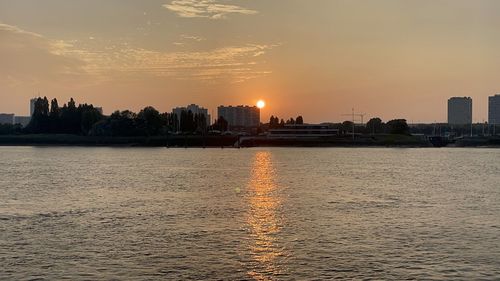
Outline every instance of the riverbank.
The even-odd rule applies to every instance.
[[[345,146],[356,147],[374,146],[413,147],[430,147],[431,145],[428,141],[419,137],[399,135],[356,136],[354,142],[351,136],[343,136],[324,138],[295,138],[279,139],[263,137],[215,136],[188,135],[184,136],[173,135],[169,136],[141,137],[106,137],[84,136],[60,134],[33,134],[29,135],[6,135],[0,136],[0,146],[111,146],[134,147],[280,147],[341,147]]]
[[[381,134],[377,135],[357,135],[354,139],[348,135],[324,138],[268,138],[264,136],[247,137],[229,136],[174,135],[168,136],[142,137],[106,137],[84,136],[61,134],[32,134],[30,135],[0,135],[0,146],[109,146],[132,147],[433,147],[432,143],[427,138],[420,136]],[[500,147],[500,137],[471,137],[456,140],[445,145],[449,147]]]
[[[106,137],[84,136],[61,134],[34,134],[30,135],[6,135],[0,136],[0,146],[112,146],[135,147],[208,147],[234,146],[239,137],[233,136],[165,136],[143,137]]]
[[[311,138],[269,138],[265,137],[245,138],[241,140],[241,146],[250,146],[291,147],[431,147],[432,145],[428,140],[419,136],[401,135],[395,135],[386,134],[382,135],[356,135],[354,139],[351,135],[346,135],[333,137]]]

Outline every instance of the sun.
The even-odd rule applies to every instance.
[[[261,109],[265,107],[266,105],[265,101],[261,100],[259,100],[256,105],[257,105],[257,107]]]

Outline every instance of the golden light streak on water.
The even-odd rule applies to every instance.
[[[277,237],[281,230],[280,217],[278,209],[282,202],[277,191],[278,187],[275,182],[276,172],[272,165],[271,153],[267,151],[262,151],[255,154],[252,170],[252,174],[248,189],[250,194],[249,199],[249,209],[247,221],[250,229],[251,240],[254,242],[250,246],[250,251],[256,264],[247,274],[257,280],[271,280],[270,276],[275,276],[284,270],[277,261],[280,256],[284,255],[282,247],[278,244]]]

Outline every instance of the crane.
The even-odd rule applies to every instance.
[[[352,118],[352,127],[353,125],[352,131],[352,135],[353,141],[355,138],[355,121],[356,121],[355,117],[359,117],[361,122],[361,125],[364,125],[364,116],[367,114],[363,113],[355,113],[355,109],[353,107],[352,109],[352,113],[350,114],[341,114],[341,116],[351,116]]]

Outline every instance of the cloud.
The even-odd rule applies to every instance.
[[[0,74],[7,83],[37,82],[41,81],[45,82],[58,83],[65,79],[75,79],[83,83],[99,83],[99,81],[112,81],[118,79],[140,79],[148,76],[215,83],[223,81],[234,82],[239,82],[269,74],[262,56],[278,45],[256,44],[246,44],[235,46],[228,46],[208,50],[192,51],[160,51],[134,47],[126,43],[112,44],[98,39],[74,40],[52,40],[38,34],[23,30],[17,27],[4,24],[0,24]],[[204,39],[200,37],[183,35],[182,39],[199,41]],[[176,45],[185,44],[177,41]]]
[[[14,81],[36,82],[49,79],[59,79],[82,74],[84,71],[85,62],[77,58],[73,58],[62,55],[59,51],[62,48],[67,48],[71,45],[62,41],[51,41],[39,34],[23,30],[15,26],[0,23],[0,56],[0,77],[10,77],[7,82]]]
[[[84,69],[89,73],[97,76],[118,75],[131,75],[135,76],[150,75],[184,80],[213,81],[220,79],[228,79],[233,82],[242,81],[269,74],[270,70],[261,70],[263,62],[255,59],[256,57],[264,54],[269,50],[275,47],[275,45],[246,44],[242,46],[232,46],[203,51],[161,52],[127,46],[110,46],[105,52],[84,50],[73,47],[62,49],[67,57],[77,57],[86,62]]]
[[[181,37],[182,39],[193,40],[198,42],[206,40],[205,38],[198,36],[188,35],[182,34]]]
[[[164,4],[163,7],[177,14],[178,16],[188,18],[200,18],[221,19],[225,18],[229,14],[239,14],[250,15],[257,14],[257,11],[238,6],[236,5],[222,4],[217,0],[174,0],[169,4]]]

